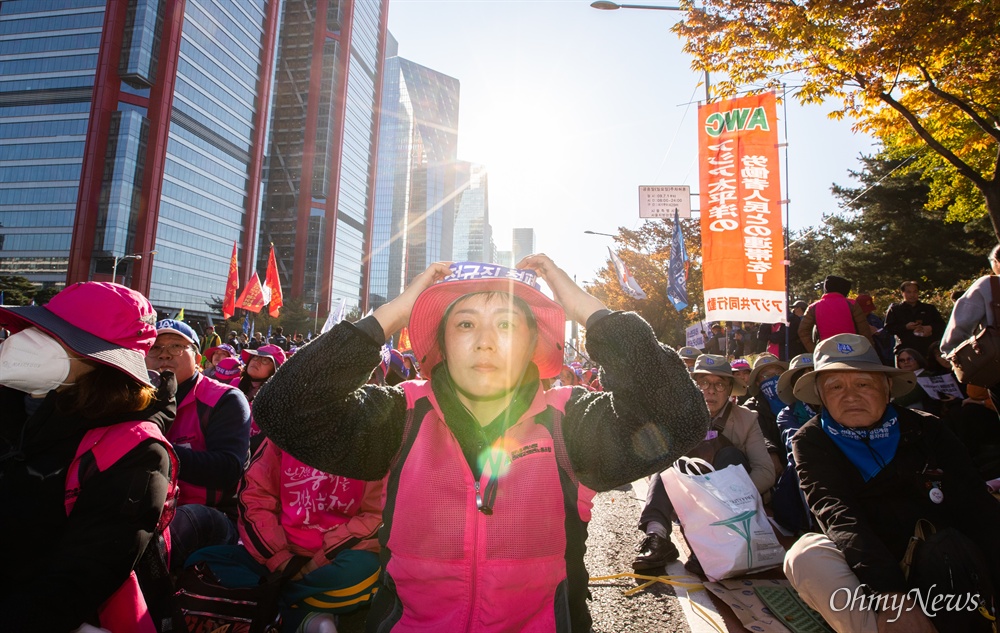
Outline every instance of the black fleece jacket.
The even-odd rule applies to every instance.
[[[0,387],[0,560],[4,570],[0,577],[0,631],[69,632],[85,622],[97,625],[97,609],[122,584],[152,537],[166,499],[172,465],[165,445],[148,439],[102,473],[81,468],[81,491],[69,517],[64,504],[67,471],[86,430],[126,421],[148,420],[163,428],[175,418],[174,383],[172,374],[165,374],[158,399],[145,411],[95,420],[60,416],[56,406],[57,393],[52,391],[32,414],[27,414],[25,393]]]
[[[563,429],[571,464],[580,481],[596,491],[608,490],[663,469],[704,438],[710,420],[704,400],[675,351],[658,343],[650,326],[635,313],[600,313],[589,319],[587,351],[602,368],[603,393],[576,387],[566,406]],[[382,387],[365,384],[378,362],[383,335],[372,317],[355,324],[343,322],[305,346],[289,359],[259,391],[254,404],[254,418],[275,444],[311,466],[339,475],[366,480],[382,479],[401,444],[406,414],[405,395],[400,387]],[[463,429],[466,423],[446,416],[446,420],[467,455],[476,452],[467,444],[478,436]],[[439,392],[437,371],[431,385]]]
[[[801,485],[807,500],[823,531],[840,549],[859,580],[876,592],[906,591],[908,587],[899,566],[919,518],[930,520],[938,528],[953,527],[974,541],[986,556],[995,587],[1000,580],[1000,503],[988,493],[964,446],[938,419],[925,413],[899,408],[900,441],[894,457],[883,470],[866,483],[859,471],[823,430],[817,417],[806,423],[792,438],[792,448]],[[945,494],[941,503],[933,503],[928,492],[933,485]]]

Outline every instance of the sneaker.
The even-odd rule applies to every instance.
[[[665,567],[668,563],[679,559],[679,551],[669,538],[663,538],[654,534],[650,534],[641,542],[637,549],[639,554],[633,562],[632,566],[635,571],[640,571]]]
[[[337,629],[335,616],[325,613],[320,613],[314,612],[307,615],[303,620],[298,629],[298,633],[337,633]]]

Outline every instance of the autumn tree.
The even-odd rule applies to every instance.
[[[783,83],[797,84],[792,93],[800,103],[819,103],[833,98],[841,103],[831,116],[855,118],[855,129],[881,138],[897,157],[915,156],[914,166],[931,182],[931,206],[953,205],[956,218],[964,220],[988,213],[994,234],[1000,237],[1000,172],[996,169],[1000,147],[1000,46],[1000,3],[995,0],[897,0],[893,2],[864,2],[837,0],[699,0],[697,9],[691,0],[679,2],[688,14],[673,28],[686,40],[685,49],[696,57],[695,67],[715,74],[714,93],[725,97],[741,92],[780,89]]]
[[[659,340],[672,346],[683,346],[685,339],[684,330],[688,323],[696,319],[694,306],[702,305],[702,281],[700,265],[700,234],[697,220],[682,220],[681,225],[689,257],[691,261],[688,273],[689,307],[681,313],[677,312],[667,297],[669,262],[673,228],[673,222],[647,221],[637,230],[619,228],[613,249],[625,264],[647,296],[644,300],[633,299],[622,291],[609,257],[606,266],[597,273],[597,282],[585,288],[613,310],[628,310],[637,312],[652,326]]]

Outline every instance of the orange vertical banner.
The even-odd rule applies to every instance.
[[[701,224],[705,310],[707,320],[744,321],[760,323],[776,323],[786,321],[786,286],[783,249],[784,239],[781,217],[781,194],[775,93],[767,93],[722,101],[702,106],[698,110],[699,136]]]

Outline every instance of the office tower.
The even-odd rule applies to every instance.
[[[513,263],[515,266],[524,257],[536,252],[534,228],[514,228],[512,245]]]
[[[369,305],[376,307],[398,296],[409,281],[435,261],[452,259],[453,233],[456,201],[461,192],[457,169],[457,132],[460,88],[458,80],[397,56],[386,59],[383,86],[372,246]]]
[[[495,256],[494,263],[510,268],[513,267],[514,261],[513,256],[513,252],[508,250],[497,250]]]
[[[459,180],[465,179],[468,184],[462,191],[456,210],[452,260],[458,261],[468,261],[491,262],[493,258],[492,228],[489,222],[488,175],[484,166],[470,163],[459,163]]]
[[[243,270],[252,262],[260,177],[276,35],[278,0],[19,0],[0,3],[0,226],[0,274],[21,274],[36,282],[55,283],[110,279],[117,262],[117,280],[147,293],[157,308],[206,312],[213,296],[223,295],[233,240],[241,243]]]
[[[279,272],[286,296],[301,297],[307,308],[325,315],[331,304],[345,298],[349,307],[363,307],[367,281],[366,256],[369,246],[375,172],[375,151],[379,127],[378,113],[386,40],[387,0],[285,0],[277,67],[269,157],[266,172],[266,192],[261,225],[258,270],[265,270],[269,243],[274,243]]]

